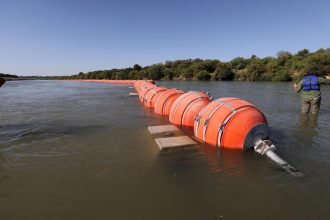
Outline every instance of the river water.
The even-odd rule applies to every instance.
[[[329,141],[330,125],[330,87],[322,87],[322,105],[318,119],[300,117],[300,95],[294,93],[290,83],[216,82],[160,82],[156,84],[187,90],[208,90],[214,98],[225,97],[237,97],[248,100],[257,106],[267,117],[278,154],[304,173],[303,177],[295,178],[277,168],[265,158],[253,152],[244,152],[225,150],[218,152],[206,145],[200,144],[192,148],[167,152],[159,152],[156,144],[147,130],[148,125],[168,124],[168,119],[157,115],[147,110],[138,102],[137,97],[129,97],[127,93],[132,90],[125,86],[106,84],[57,81],[10,81],[0,88],[0,220],[21,219],[30,220],[59,219],[63,220],[86,219],[242,219],[329,219],[330,209],[330,148]]]

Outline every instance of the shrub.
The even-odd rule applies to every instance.
[[[214,74],[214,77],[216,80],[229,81],[233,80],[235,75],[233,71],[229,68],[225,66],[221,66],[217,68]]]
[[[289,76],[291,75],[285,70],[281,70],[277,72],[276,72],[274,77],[271,79],[274,81],[290,81],[293,79]]]
[[[210,73],[208,72],[209,71],[203,70],[199,72],[198,72],[195,77],[196,77],[197,80],[209,80],[211,77]]]

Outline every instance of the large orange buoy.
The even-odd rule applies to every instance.
[[[156,87],[157,87],[156,85],[149,83],[145,83],[145,84],[141,86],[140,92],[139,94],[140,102],[144,103],[143,102],[144,98],[147,93],[147,92]]]
[[[136,89],[137,93],[140,93],[142,88],[149,84],[151,84],[150,82],[142,80],[137,81],[134,85],[135,91]]]
[[[169,115],[169,114],[171,107],[175,100],[183,94],[184,94],[184,91],[176,89],[170,89],[160,94],[158,98],[156,99],[155,104],[154,110],[157,114],[166,116]]]
[[[195,117],[203,107],[210,103],[211,101],[208,95],[203,92],[198,92],[193,91],[186,93],[178,98],[173,104],[170,111],[169,118],[170,122],[175,124],[178,125],[189,126],[193,126],[194,124],[194,119]]]
[[[146,108],[154,108],[156,100],[162,92],[166,91],[168,89],[164,87],[155,87],[153,88],[147,92],[144,98],[144,104]]]
[[[203,142],[211,145],[217,147],[245,150],[246,149],[254,146],[256,140],[265,139],[269,136],[269,129],[267,125],[267,120],[260,110],[250,103],[244,100],[237,98],[220,98],[210,103],[201,110],[195,119],[194,128],[194,135]]]
[[[152,80],[138,80],[134,83],[134,87],[138,94],[139,93],[140,93],[142,89],[146,86],[154,85],[156,83]]]

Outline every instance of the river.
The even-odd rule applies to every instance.
[[[208,90],[214,98],[225,97],[238,97],[252,102],[264,113],[269,123],[278,154],[304,173],[303,177],[295,178],[279,169],[263,157],[251,151],[245,152],[226,150],[216,151],[207,145],[199,144],[195,147],[167,152],[159,152],[157,145],[147,130],[148,125],[168,124],[168,119],[157,115],[143,107],[136,98],[127,96],[132,90],[125,86],[107,84],[58,81],[8,81],[0,90],[0,219],[6,220],[17,219],[33,220],[116,219],[187,219],[191,220],[202,219],[329,219],[330,209],[330,147],[329,143],[330,125],[330,87],[322,87],[322,103],[318,120],[300,117],[300,95],[293,92],[291,83],[237,82],[157,82],[158,85],[187,90]]]

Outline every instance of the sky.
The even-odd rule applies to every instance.
[[[276,56],[277,52],[282,50],[295,53],[304,48],[314,51],[318,49],[330,47],[330,1],[322,0],[215,0],[80,0],[0,0],[0,72],[9,74],[26,75],[69,75],[96,70],[132,67],[135,63],[144,66],[171,60],[195,58],[210,59],[219,59],[223,61],[228,61],[236,57],[249,57],[254,54],[259,57]]]

